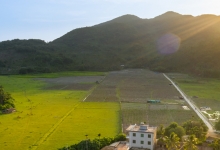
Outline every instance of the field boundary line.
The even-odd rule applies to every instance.
[[[78,107],[80,103],[79,101],[74,107],[75,108],[73,108],[64,115],[53,127],[49,129],[49,131],[45,133],[43,137],[41,137],[38,141],[33,144],[31,149],[34,150],[36,150],[39,146],[40,145],[45,141],[47,140],[45,139],[48,139],[51,134],[54,133],[54,132],[59,126],[66,118],[68,116],[69,116],[72,111],[76,109],[76,107]]]
[[[119,115],[121,122],[121,132],[123,133],[124,132],[123,128],[124,124],[123,126],[124,123],[123,118],[122,106],[121,102],[122,104],[121,99],[120,88],[119,87],[122,82],[124,82],[124,80],[122,80],[118,86],[117,86],[115,90],[117,99],[118,99],[120,110],[120,114],[119,112],[120,117]]]
[[[20,135],[20,139],[19,137],[18,144],[17,143],[16,147],[20,146],[21,142],[23,138],[22,139],[24,132],[24,130],[28,128],[30,123],[30,117],[32,116],[28,116],[28,119],[22,132]],[[24,95],[26,99],[27,97],[27,100],[31,102],[27,96],[26,92],[26,88],[24,91]],[[32,105],[31,108],[30,109],[32,109]],[[32,115],[32,114],[33,113],[29,114]],[[31,110],[31,111],[32,111],[33,110]]]
[[[89,92],[89,94],[81,101],[85,102],[86,100],[92,93],[97,87],[99,85],[95,85]]]

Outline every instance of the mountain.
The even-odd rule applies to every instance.
[[[170,11],[151,19],[142,19],[133,15],[125,15],[114,19],[91,27],[79,28],[71,31],[49,43],[39,40],[19,40],[5,41],[0,43],[0,63],[1,73],[26,73],[49,72],[69,70],[84,70],[105,71],[121,69],[122,65],[125,68],[149,68],[152,70],[166,72],[182,72],[209,77],[220,77],[220,28],[220,17],[213,15],[203,15],[195,17],[188,15],[183,15]]]

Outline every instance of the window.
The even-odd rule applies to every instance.
[[[139,142],[142,144],[144,144],[144,141]]]
[[[151,138],[151,134],[148,134],[148,138]]]
[[[133,143],[136,143],[136,140],[133,140]]]
[[[148,145],[151,145],[151,143],[152,142],[148,141]]]
[[[141,134],[141,137],[144,137],[144,134]]]
[[[133,133],[134,138],[136,135],[136,133]]]

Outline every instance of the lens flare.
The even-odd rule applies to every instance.
[[[174,52],[178,51],[180,44],[180,38],[177,36],[171,33],[169,33],[162,35],[157,41],[157,49],[160,54],[168,55],[169,54],[176,53]]]

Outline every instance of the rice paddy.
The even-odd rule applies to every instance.
[[[120,133],[119,107],[118,103],[101,103],[99,102],[89,103],[81,101],[91,92],[96,85],[95,82],[88,83],[89,89],[83,90],[69,90],[49,89],[45,90],[49,83],[28,77],[27,78],[18,76],[0,76],[0,84],[4,87],[5,91],[9,92],[15,100],[15,103],[17,112],[10,114],[4,114],[0,115],[0,149],[14,149],[18,150],[31,149],[38,149],[42,150],[55,149],[66,146],[66,145],[76,143],[84,139],[87,133],[91,139],[95,138],[100,133],[106,137],[114,137],[119,131]]]

